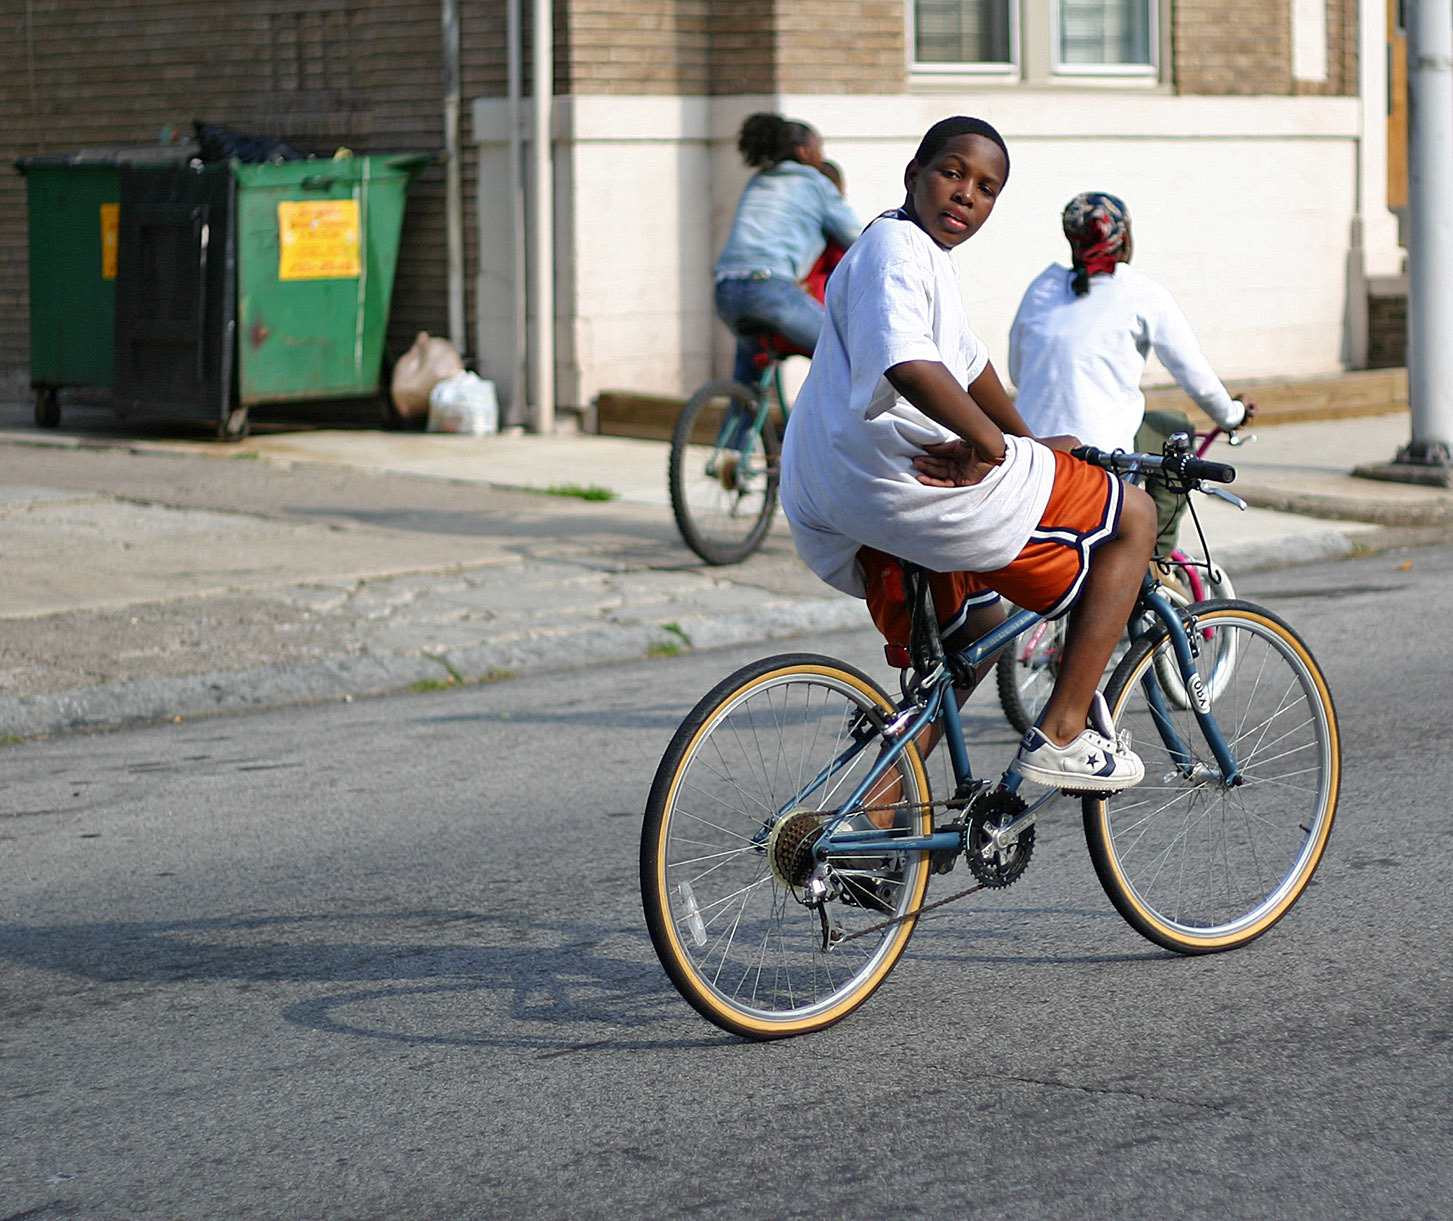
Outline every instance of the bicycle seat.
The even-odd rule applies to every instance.
[[[758,350],[755,360],[759,369],[764,367],[773,360],[780,360],[793,355],[812,357],[812,351],[801,348],[793,344],[769,324],[752,320],[744,320],[735,327],[735,333],[744,338],[757,340]]]

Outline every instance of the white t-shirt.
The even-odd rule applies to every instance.
[[[866,592],[855,554],[865,544],[937,571],[990,571],[1008,564],[1019,554],[1042,515],[1053,485],[1055,459],[1052,451],[1026,438],[1006,437],[1006,459],[975,486],[937,489],[918,482],[912,463],[926,445],[956,437],[899,396],[883,374],[891,367],[910,360],[940,361],[966,387],[989,363],[985,344],[970,330],[952,257],[912,221],[889,214],[867,227],[828,281],[825,321],[808,375],[794,404],[782,452],[781,502],[800,556],[829,585],[860,597]]]
[[[1134,448],[1134,437],[1144,418],[1145,400],[1139,384],[1151,349],[1190,397],[1223,428],[1240,426],[1245,408],[1231,398],[1202,353],[1190,325],[1167,289],[1122,262],[1112,275],[1092,275],[1088,295],[1077,297],[1070,286],[1071,271],[1053,263],[1027,289],[1010,330],[1009,374],[1017,389],[1016,407],[1027,424],[1039,436],[1074,434],[1084,443],[1108,450]]]

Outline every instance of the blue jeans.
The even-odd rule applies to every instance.
[[[823,306],[793,281],[773,276],[765,279],[728,278],[718,282],[714,291],[718,316],[735,333],[746,324],[765,325],[785,336],[792,344],[808,351],[814,350],[824,317]],[[748,385],[755,385],[757,380],[755,357],[759,349],[757,337],[739,338],[733,373],[734,379]]]

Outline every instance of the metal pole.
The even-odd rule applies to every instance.
[[[1410,98],[1409,180],[1409,288],[1408,361],[1412,438],[1396,459],[1397,463],[1440,468],[1446,484],[1453,438],[1453,0],[1407,0]]]
[[[459,141],[461,94],[459,0],[441,0],[441,23],[444,96],[443,101],[446,189],[447,302],[450,340],[462,356],[468,349],[465,301],[462,178]]]
[[[507,74],[508,169],[510,241],[512,255],[511,300],[513,325],[506,423],[511,426],[522,426],[529,420],[527,383],[528,373],[526,331],[527,299],[525,250],[526,246],[523,122],[523,0],[507,0]]]
[[[534,309],[534,342],[531,346],[533,430],[542,434],[554,431],[553,179],[551,132],[553,89],[553,42],[551,0],[534,0],[532,34],[533,79],[532,108],[533,219],[530,243],[532,296]]]

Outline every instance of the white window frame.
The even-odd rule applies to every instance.
[[[1170,0],[1148,0],[1150,64],[1065,64],[1060,61],[1060,0],[1007,0],[1011,63],[955,63],[921,62],[915,59],[917,0],[907,0],[904,5],[907,67],[910,82],[930,90],[956,84],[980,83],[990,85],[1011,83],[1047,87],[1170,87],[1163,74],[1169,51],[1165,41],[1165,10]]]
[[[916,34],[917,0],[908,0],[905,5],[906,25],[906,47],[911,75],[920,78],[941,78],[985,77],[999,80],[1020,78],[1020,56],[1021,6],[1025,0],[1006,0],[1010,48],[1008,62],[979,62],[949,63],[934,61],[919,61],[915,58],[917,43]]]
[[[1050,0],[1050,25],[1052,74],[1059,77],[1101,77],[1134,78],[1160,80],[1160,5],[1157,0],[1144,0],[1148,15],[1147,43],[1150,63],[1144,64],[1130,63],[1108,64],[1072,64],[1063,62],[1060,58],[1062,49],[1060,0]]]

